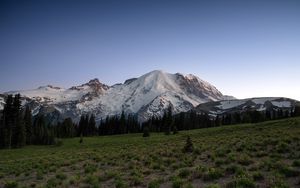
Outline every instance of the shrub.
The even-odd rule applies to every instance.
[[[162,183],[162,181],[158,179],[156,179],[151,181],[150,181],[148,185],[148,188],[159,188],[161,183]]]
[[[206,188],[220,188],[220,185],[218,184],[211,184],[205,187]]]
[[[85,165],[84,173],[85,172],[87,174],[96,172],[97,170],[96,166],[91,164],[89,164]]]
[[[248,177],[243,175],[244,176],[239,176],[237,177],[232,181],[226,184],[226,188],[254,188],[256,187],[254,182],[253,181],[253,180]]]
[[[243,172],[244,172],[242,167],[234,164],[229,166],[225,169],[226,173],[233,174],[243,174]]]
[[[294,160],[292,165],[295,167],[300,167],[300,160]]]
[[[150,132],[148,126],[145,126],[143,129],[143,137],[149,137],[150,136]]]
[[[62,146],[63,144],[63,143],[62,139],[55,139],[55,146],[58,147]]]
[[[172,188],[181,188],[182,187],[184,183],[182,179],[178,177],[174,177],[172,181]]]
[[[193,152],[194,148],[192,141],[189,135],[186,140],[186,143],[183,149],[184,154],[185,153],[188,153]]]
[[[128,186],[121,178],[117,178],[115,181],[115,187],[118,188],[127,188]]]
[[[4,188],[17,188],[18,187],[18,183],[14,181],[7,181],[4,186]]]
[[[284,175],[286,176],[284,177],[295,177],[299,175],[300,173],[298,170],[288,167],[282,166],[279,170],[280,173]]]
[[[277,146],[276,148],[278,153],[284,153],[289,152],[289,145],[288,144],[284,142],[280,142]]]
[[[242,154],[244,155],[239,156],[238,160],[237,158],[239,164],[246,166],[250,165],[252,162],[253,164],[253,162],[248,155]]]
[[[259,181],[264,179],[264,177],[262,173],[260,172],[254,172],[252,176],[255,181]]]
[[[221,170],[219,169],[213,168],[209,168],[204,174],[203,172],[202,179],[205,181],[209,181],[213,180],[218,179],[223,176],[223,174]]]
[[[85,179],[84,182],[90,185],[94,188],[95,188],[99,187],[99,183],[97,178],[96,177],[92,175],[88,175]]]
[[[190,174],[191,173],[190,170],[185,168],[186,169],[180,169],[179,174],[178,173],[179,177],[183,178],[187,178]]]
[[[55,177],[60,180],[64,180],[68,177],[66,175],[62,173],[58,173],[58,175],[57,173]]]

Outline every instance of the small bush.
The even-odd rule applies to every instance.
[[[208,171],[207,170],[204,174],[203,172],[202,179],[205,181],[209,181],[218,179],[223,176],[223,174],[221,170],[219,169],[213,168],[209,168]]]
[[[148,188],[159,188],[161,183],[162,183],[162,181],[158,179],[156,179],[151,181],[150,181],[148,185]]]
[[[186,169],[182,169],[180,170],[178,175],[180,176],[178,177],[185,178],[186,178],[190,175],[191,171],[190,170],[185,168]]]
[[[99,187],[99,183],[97,177],[96,177],[92,175],[88,175],[85,179],[84,182],[90,185],[94,188],[98,188]]]
[[[247,166],[253,163],[253,162],[249,156],[247,155],[242,155],[237,159],[239,164],[246,166]]]
[[[68,177],[66,175],[62,173],[58,173],[58,175],[57,173],[55,177],[60,180],[64,180]]]
[[[292,165],[295,167],[300,167],[300,160],[296,160],[292,162],[294,163]]]
[[[144,126],[143,131],[143,137],[149,137],[150,135],[150,131],[148,126]]]
[[[189,135],[186,140],[186,143],[183,149],[184,154],[185,153],[189,153],[193,152],[194,148],[192,141]]]
[[[18,183],[14,181],[7,181],[4,186],[4,188],[17,188],[18,187]]]
[[[117,178],[115,181],[115,187],[118,188],[127,188],[128,186],[121,178]]]
[[[176,178],[173,178],[172,183],[172,188],[181,188],[182,187],[184,183],[182,179],[178,177],[174,177]]]
[[[62,146],[63,144],[63,143],[62,139],[56,139],[55,142],[55,146],[58,147]]]
[[[286,153],[290,151],[289,146],[287,143],[283,142],[282,142],[278,144],[276,148],[278,153]]]
[[[220,188],[220,185],[218,184],[211,184],[205,187],[206,188]]]
[[[255,181],[259,181],[264,179],[264,177],[262,173],[260,172],[254,172],[252,176]]]
[[[283,167],[280,168],[279,171],[281,174],[285,175],[285,177],[295,177],[299,175],[300,173],[298,170],[288,167],[283,166]]]
[[[234,164],[229,166],[225,169],[226,173],[231,174],[243,174],[244,171],[242,167]]]
[[[248,177],[246,176],[239,176],[237,177],[232,181],[226,184],[226,188],[254,188],[256,187],[254,181]]]

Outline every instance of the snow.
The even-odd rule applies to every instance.
[[[275,106],[280,107],[284,107],[288,108],[292,106],[292,100],[283,98],[273,97],[264,97],[260,98],[253,98],[238,100],[227,100],[218,102],[221,103],[215,107],[217,107],[222,110],[226,110],[240,106],[244,104],[249,101],[250,101],[256,104],[251,106],[252,108],[256,108],[257,111],[262,111],[266,110],[266,108],[265,104],[268,100],[270,102]],[[242,108],[246,108],[246,106],[245,106]],[[259,107],[255,106],[258,105]]]
[[[243,100],[230,100],[226,101],[222,101],[221,100],[220,105],[216,106],[219,107],[219,108],[224,110],[236,107],[241,105],[245,103],[247,101]]]
[[[291,107],[292,103],[291,105],[291,101],[274,101],[270,102],[275,106],[280,107],[287,107],[285,108],[290,107]]]
[[[5,103],[4,98],[0,97],[0,110],[3,110],[4,109],[4,105]]]
[[[12,92],[7,93],[10,94],[14,94],[19,93],[23,96],[25,96],[31,99],[34,99],[40,102],[47,102],[51,104],[60,103],[62,102],[73,101],[79,100],[82,96],[88,93],[88,92],[92,90],[87,86],[81,88],[80,90],[64,89],[63,88],[57,89],[48,86],[45,86],[41,87],[37,88],[39,89],[27,90]]]
[[[272,101],[277,99],[279,98],[271,97],[264,97],[260,98],[256,98],[250,99],[256,104],[263,104],[267,101]]]
[[[65,106],[61,108],[61,104],[65,104],[69,102],[75,102],[75,109],[69,108],[79,113],[94,112],[102,116],[120,114],[123,110],[127,113],[138,113],[144,106],[149,105],[148,111],[160,113],[171,104],[174,106],[174,110],[178,112],[190,110],[193,107],[205,102],[214,101],[221,99],[222,95],[215,87],[195,76],[190,74],[185,76],[181,75],[186,80],[180,80],[179,74],[171,74],[159,70],[155,70],[135,79],[132,79],[124,84],[116,84],[106,90],[103,93],[94,95],[88,95],[94,91],[90,85],[85,84],[67,89],[50,86],[44,86],[37,89],[14,92],[35,100],[41,104],[53,105],[57,110],[63,113],[69,110]],[[186,87],[194,87],[191,89],[196,89],[199,93],[203,93],[203,96],[197,96]],[[187,80],[189,80],[189,86],[185,85]],[[59,103],[59,108],[55,107]]]

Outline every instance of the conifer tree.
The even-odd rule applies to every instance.
[[[14,124],[13,129],[13,146],[17,147],[21,147],[25,145],[26,143],[26,129],[24,124],[23,121],[21,113],[21,105],[20,94],[16,94],[14,98],[13,107]]]
[[[81,115],[81,117],[79,123],[78,132],[78,136],[83,136],[84,132],[84,123],[85,119],[84,115]]]
[[[144,125],[143,128],[143,137],[149,137],[150,135],[150,131],[148,125]]]
[[[13,123],[13,115],[12,117],[13,111],[13,97],[12,95],[8,95],[6,101],[5,106],[4,104],[3,117],[3,130],[4,128],[3,135],[3,147],[6,148],[11,148],[13,129],[12,131]]]
[[[183,152],[188,153],[193,152],[194,148],[192,141],[189,135],[186,140],[186,143],[183,149]]]
[[[95,135],[96,133],[96,127],[95,116],[92,114],[90,117],[89,122],[88,120],[89,133],[87,134],[91,135]]]
[[[24,122],[26,130],[26,144],[28,145],[32,143],[32,136],[33,132],[32,123],[32,116],[30,108],[27,106],[25,111],[24,118]]]

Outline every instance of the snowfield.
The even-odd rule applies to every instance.
[[[25,106],[29,101],[33,101],[38,104],[34,109],[34,113],[37,114],[39,110],[52,106],[57,112],[74,116],[78,116],[82,114],[94,113],[98,119],[106,117],[108,115],[114,115],[119,114],[123,111],[126,113],[138,114],[144,121],[153,115],[158,116],[162,115],[165,110],[170,104],[175,112],[187,111],[196,106],[202,103],[221,100],[224,98],[223,94],[210,84],[191,74],[185,75],[178,73],[172,74],[157,70],[155,70],[140,77],[126,80],[124,84],[117,84],[110,87],[103,84],[96,79],[92,80],[88,83],[79,86],[75,86],[67,89],[56,87],[50,85],[31,90],[18,91],[6,93],[7,94],[13,94],[20,93],[23,97],[27,99],[24,103]]]

